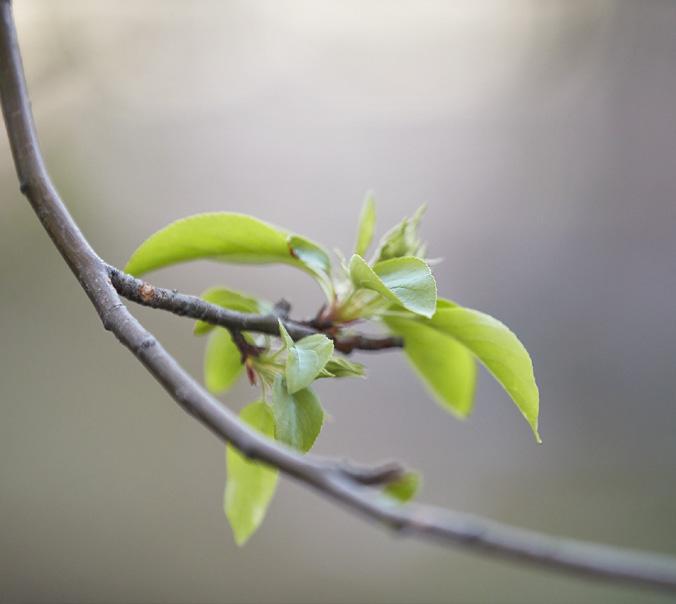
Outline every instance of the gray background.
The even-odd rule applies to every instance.
[[[541,394],[543,446],[537,447],[512,403],[487,376],[481,375],[473,417],[460,423],[436,407],[397,353],[369,357],[369,380],[320,385],[320,395],[335,420],[325,426],[317,451],[368,461],[399,457],[426,473],[422,499],[539,530],[676,554],[675,470],[676,250],[676,3],[664,2],[559,1],[359,2],[16,0],[16,11],[38,126],[49,168],[81,227],[103,257],[120,266],[143,237],[177,217],[206,210],[244,211],[349,252],[364,191],[377,193],[380,233],[425,201],[430,205],[422,230],[432,255],[446,258],[436,271],[442,294],[500,317],[517,332],[533,354]],[[666,602],[666,598],[555,575],[396,538],[285,479],[263,528],[242,551],[235,547],[221,510],[224,469],[222,445],[176,406],[102,327],[19,193],[3,135],[0,168],[0,337],[0,602]],[[158,272],[153,281],[197,293],[214,282],[293,302],[299,315],[316,310],[321,293],[305,276],[285,267],[250,268],[200,263]],[[193,337],[186,320],[133,308],[189,370],[200,376],[203,342]],[[255,392],[242,383],[226,399],[234,409],[252,399]]]

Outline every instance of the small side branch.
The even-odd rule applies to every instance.
[[[161,288],[109,266],[108,271],[112,285],[121,296],[142,305],[171,312],[177,315],[199,320],[237,332],[247,331],[279,336],[279,320],[281,320],[294,341],[315,333],[324,333],[334,340],[336,349],[346,354],[355,350],[374,351],[403,347],[402,338],[388,336],[384,337],[357,335],[335,335],[329,330],[321,330],[288,318],[289,303],[279,304],[271,314],[257,314],[236,312],[205,301],[198,297],[181,293],[176,290]]]

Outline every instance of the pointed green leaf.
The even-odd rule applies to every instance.
[[[350,275],[355,287],[374,290],[389,300],[402,306],[413,313],[429,317],[434,314],[436,307],[436,284],[429,267],[424,261],[418,258],[408,257],[396,258],[377,263],[371,268],[362,257],[354,254],[350,262]]]
[[[410,501],[417,493],[419,491],[421,480],[420,474],[413,472],[406,472],[400,479],[385,486],[382,492],[402,503]]]
[[[476,365],[472,354],[460,343],[448,335],[433,328],[424,321],[413,316],[408,319],[400,317],[387,317],[383,319],[387,326],[395,333],[404,338],[404,352],[413,367],[421,377],[441,406],[461,418],[467,417],[472,409],[476,378]]]
[[[377,261],[380,261],[407,256],[422,257],[424,254],[424,245],[420,240],[417,233],[420,220],[426,209],[426,205],[424,203],[415,213],[413,217],[404,219],[384,235],[379,244],[377,254]]]
[[[262,463],[249,460],[229,444],[226,448],[226,457],[227,477],[224,500],[224,511],[232,528],[235,541],[239,546],[244,545],[261,524],[276,488],[278,477],[278,471]],[[241,419],[264,435],[273,438],[275,433],[274,418],[268,406],[261,400],[247,405],[240,413]]]
[[[326,259],[319,258],[323,252],[319,246],[304,238],[293,236],[283,230],[247,215],[224,212],[214,212],[194,215],[174,222],[153,234],[136,249],[125,267],[125,271],[136,276],[167,266],[192,260],[207,259],[225,262],[253,264],[283,263],[298,267],[316,277],[318,264],[324,264]],[[301,247],[300,253],[289,246],[290,238]]]
[[[276,439],[303,452],[308,452],[320,432],[323,422],[323,411],[317,398],[309,387],[289,395],[284,378],[277,376],[272,389],[272,406],[276,427]]]
[[[246,313],[261,313],[268,312],[271,307],[268,303],[235,291],[220,287],[214,287],[207,290],[201,294],[200,298],[205,301],[234,311]],[[203,321],[196,321],[194,329],[194,335],[202,335],[212,330],[214,326]]]
[[[204,381],[208,390],[213,393],[221,393],[230,388],[242,372],[243,366],[241,359],[241,354],[227,330],[218,328],[210,335],[205,349],[204,366]]]
[[[360,216],[355,249],[355,253],[363,257],[371,244],[373,237],[375,226],[376,215],[375,210],[375,203],[372,195],[369,194],[366,198],[363,205]]]
[[[334,345],[332,340],[321,334],[315,334],[301,339],[288,349],[285,372],[286,380],[289,394],[293,394],[309,386],[317,377],[333,354]]]
[[[282,321],[278,319],[279,330],[280,332],[280,337],[284,343],[285,346],[288,350],[294,346],[294,341],[289,334]]]
[[[326,376],[320,375],[320,377],[334,377],[338,378],[347,377],[363,377],[365,374],[365,366],[359,363],[352,362],[342,357],[333,357],[328,361],[324,367],[324,370],[330,375]]]
[[[538,432],[539,394],[533,371],[532,361],[526,349],[513,332],[501,322],[485,313],[462,307],[441,308],[431,320],[421,322],[455,339],[473,353],[503,387],[513,400],[531,427],[537,441],[541,442]]]
[[[288,237],[288,245],[292,255],[310,269],[318,274],[327,276],[330,274],[331,264],[328,254],[321,246],[301,236],[293,235]]]

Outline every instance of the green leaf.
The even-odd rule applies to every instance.
[[[434,328],[450,335],[460,342],[475,355],[502,386],[513,400],[531,427],[537,441],[542,442],[538,432],[539,392],[534,376],[531,358],[523,345],[512,331],[505,325],[496,319],[484,313],[467,308],[457,307],[439,310],[430,322]]]
[[[377,263],[371,268],[362,257],[354,254],[350,262],[350,275],[355,287],[374,290],[390,301],[400,305],[413,313],[429,317],[434,314],[436,307],[436,284],[429,267],[424,261],[418,258],[408,257],[396,258]]]
[[[420,240],[417,233],[420,220],[426,209],[425,203],[415,213],[413,217],[404,219],[384,235],[379,244],[377,254],[377,261],[380,261],[407,256],[422,257],[424,254],[424,245]]]
[[[280,336],[286,347],[288,349],[294,346],[294,341],[289,334],[282,321],[279,318],[278,321]]]
[[[247,295],[235,291],[220,287],[214,287],[208,289],[200,295],[201,299],[205,301],[234,311],[246,313],[262,313],[267,312],[272,308],[270,304]],[[214,326],[203,321],[196,321],[194,329],[194,335],[202,335],[212,330]]]
[[[333,353],[334,346],[333,341],[322,334],[314,334],[293,342],[280,320],[280,334],[288,350],[285,371],[286,381],[289,394],[293,394],[309,386],[323,370]]]
[[[292,255],[300,261],[307,267],[315,273],[326,276],[330,275],[331,263],[328,254],[321,246],[301,236],[293,235],[288,237],[288,245]]]
[[[441,406],[461,418],[467,417],[472,409],[476,378],[476,365],[472,354],[459,342],[429,325],[427,321],[411,316],[411,318],[395,317],[384,317],[383,320],[392,331],[404,338],[404,352],[410,362]]]
[[[341,357],[333,357],[325,364],[323,372],[317,377],[333,377],[337,378],[348,377],[363,377],[365,374],[365,366],[361,364],[350,361]]]
[[[260,462],[252,461],[248,459],[232,446],[226,445],[226,456],[227,477],[224,500],[224,511],[232,528],[235,541],[239,546],[244,545],[261,524],[276,488],[278,477],[278,471]],[[274,437],[275,428],[273,416],[266,402],[256,401],[242,409],[240,416],[243,421],[266,436]]]
[[[135,250],[126,266],[125,271],[136,276],[177,263],[201,259],[209,259],[223,262],[265,264],[270,263],[283,263],[298,267],[316,277],[319,264],[323,264],[328,258],[319,246],[306,239],[292,235],[276,227],[247,215],[224,212],[215,212],[194,215],[174,222],[153,234]],[[291,247],[291,240],[299,249]],[[319,258],[323,254],[326,258]]]
[[[382,492],[402,503],[408,502],[416,495],[419,490],[421,482],[421,478],[419,474],[415,472],[406,472],[400,479],[385,486]]]
[[[321,430],[323,422],[323,410],[318,400],[312,391],[308,388],[289,394],[285,381],[282,376],[277,376],[272,388],[272,405],[276,426],[276,439],[303,452],[309,451]]]
[[[240,375],[243,369],[240,351],[234,343],[228,331],[222,328],[218,328],[210,335],[205,349],[204,366],[204,381],[208,390],[213,393],[221,393],[230,388]]]
[[[376,215],[375,210],[375,203],[373,197],[369,194],[366,198],[363,205],[360,216],[355,249],[355,253],[363,257],[371,244],[373,237],[375,226]]]

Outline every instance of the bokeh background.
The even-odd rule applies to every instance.
[[[349,252],[361,203],[368,188],[376,193],[380,234],[425,200],[430,206],[422,229],[432,255],[446,259],[436,270],[442,294],[500,317],[520,335],[534,357],[541,394],[543,446],[537,446],[509,398],[484,374],[480,379],[473,417],[460,423],[437,407],[397,353],[371,356],[369,380],[320,385],[320,395],[335,420],[325,426],[317,451],[367,461],[398,458],[425,472],[424,500],[553,533],[676,554],[676,265],[676,3],[665,1],[339,1],[14,0],[41,143],[54,179],[85,233],[105,259],[121,266],[141,239],[171,220],[203,210],[244,211]],[[0,139],[0,335],[0,602],[210,603],[665,602],[665,597],[556,575],[395,537],[285,479],[262,529],[243,550],[236,549],[222,512],[223,445],[177,407],[107,332],[19,194],[4,134]],[[202,263],[158,271],[153,281],[194,293],[218,283],[275,299],[288,297],[300,316],[316,310],[322,295],[306,276],[284,267],[246,268]],[[203,342],[192,336],[190,322],[136,307],[134,311],[195,376],[200,376]],[[233,409],[251,400],[256,393],[242,383],[226,397]]]

